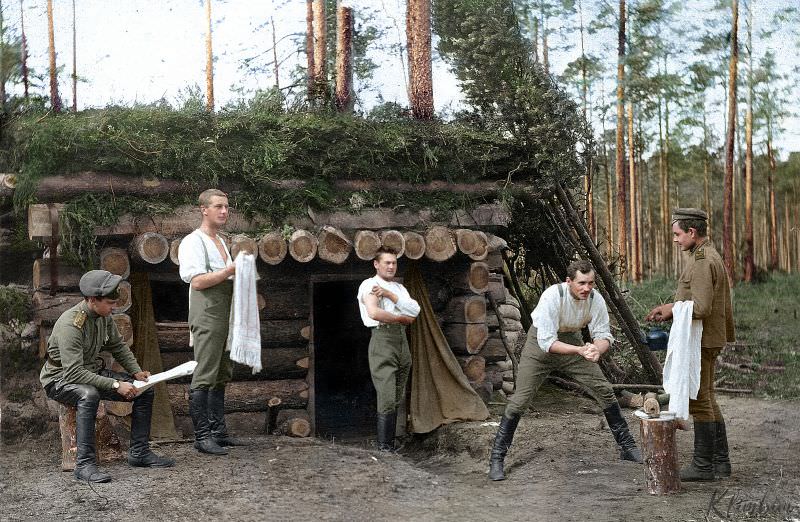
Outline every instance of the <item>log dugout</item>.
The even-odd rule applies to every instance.
[[[653,495],[663,495],[680,492],[681,486],[678,463],[678,457],[675,433],[677,428],[675,419],[653,418],[655,419],[640,419],[640,430],[644,462],[645,480],[648,492]]]
[[[297,379],[284,379],[282,380],[235,382],[229,383],[226,388],[225,407],[225,413],[240,412],[268,411],[268,400],[274,397],[280,398],[282,407],[288,408],[303,409],[307,406],[309,394],[309,387],[305,380]],[[171,405],[175,414],[188,415],[189,402],[188,397],[189,386],[185,384],[167,384],[167,388]]]

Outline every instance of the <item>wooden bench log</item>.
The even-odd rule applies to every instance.
[[[404,255],[408,258],[414,260],[422,258],[425,254],[426,246],[424,237],[420,234],[411,231],[403,232],[404,242]]]
[[[273,231],[262,236],[258,243],[258,248],[259,256],[263,261],[269,265],[277,265],[285,258],[288,252],[288,248],[287,241],[279,231]]]
[[[344,264],[353,248],[353,245],[349,238],[340,230],[330,226],[324,225],[317,236],[318,244],[318,257],[323,260],[338,265]]]
[[[133,261],[145,264],[153,265],[158,264],[165,260],[170,252],[170,248],[169,241],[162,235],[155,232],[145,232],[134,237],[129,244],[128,250]]]
[[[95,424],[96,458],[98,463],[109,462],[125,458],[127,453],[119,437],[115,431],[110,420],[107,415],[104,401],[100,401],[98,408]],[[71,471],[75,469],[76,461],[76,408],[48,399],[50,406],[58,412],[59,426],[61,437],[62,453],[61,466],[63,471]]]
[[[297,379],[286,379],[282,380],[233,382],[226,386],[225,407],[225,413],[245,411],[267,411],[269,400],[274,397],[278,397],[285,408],[305,408],[308,402],[308,385],[305,380]],[[167,389],[174,414],[188,415],[189,401],[189,386],[185,384],[168,384]]]
[[[663,495],[680,492],[681,487],[675,431],[677,426],[675,419],[652,418],[654,419],[640,419],[640,428],[642,451],[644,461],[645,481],[648,492],[653,495]]]

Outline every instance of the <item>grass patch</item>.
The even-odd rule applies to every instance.
[[[800,351],[797,344],[800,337],[800,323],[797,318],[800,311],[800,275],[773,274],[763,282],[750,284],[740,283],[733,289],[733,302],[737,341],[745,343],[747,347],[744,352],[725,353],[722,358],[737,363],[742,359],[763,366],[785,366],[785,371],[767,371],[760,369],[750,372],[743,372],[727,369],[717,369],[717,379],[724,378],[722,386],[730,388],[751,388],[758,395],[784,399],[800,399]],[[654,279],[631,287],[627,299],[635,317],[641,319],[656,304],[671,301],[676,287],[676,281],[667,279]],[[646,329],[647,325],[642,321],[641,325]]]

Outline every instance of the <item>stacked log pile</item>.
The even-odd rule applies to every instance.
[[[495,244],[498,238],[475,228],[497,231],[507,226],[508,214],[501,207],[489,205],[472,213],[455,211],[449,223],[436,224],[427,213],[367,211],[357,216],[345,213],[314,214],[296,221],[300,226],[288,233],[282,229],[254,235],[265,226],[260,220],[231,219],[229,229],[241,232],[224,236],[233,254],[243,251],[256,255],[258,261],[263,370],[256,374],[246,367],[234,364],[233,381],[227,388],[225,409],[232,432],[243,435],[268,432],[307,437],[313,431],[313,412],[307,410],[313,389],[313,376],[309,370],[313,363],[311,283],[312,277],[342,275],[355,279],[375,275],[371,261],[378,246],[392,247],[404,259],[418,260],[428,266],[422,273],[439,274],[446,284],[436,292],[446,296],[437,309],[447,338],[474,386],[487,402],[492,391],[502,387],[506,355],[496,326],[487,312],[486,294],[493,293],[505,308],[507,339],[516,342],[515,332],[521,331],[513,304],[508,304]],[[177,252],[183,237],[200,223],[196,210],[147,219],[123,215],[117,224],[95,230],[105,246],[93,265],[127,278],[132,270],[148,272],[152,284],[180,284]],[[81,300],[77,285],[83,270],[46,257],[36,261],[33,268],[35,317],[39,325],[42,356],[52,324],[66,310]],[[164,370],[193,359],[187,322],[157,322],[157,334]],[[168,390],[177,425],[186,437],[192,433],[188,410],[188,379],[169,381]],[[52,241],[51,214],[46,205],[29,207],[29,236],[44,243]],[[114,318],[126,341],[132,344],[133,326],[125,313],[131,306],[130,285],[124,281]]]

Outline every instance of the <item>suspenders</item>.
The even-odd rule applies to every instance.
[[[587,312],[589,319],[586,324],[588,324],[591,320],[591,307],[593,302],[593,298],[595,294],[594,288],[590,293],[589,298],[589,306]],[[565,295],[564,291],[563,284],[559,283],[557,286],[558,288],[560,299],[563,303],[564,295]]]

